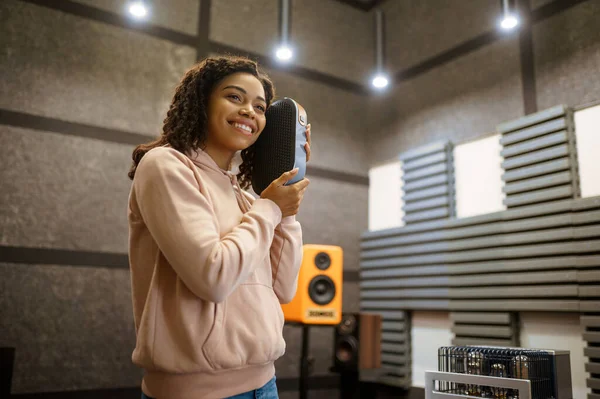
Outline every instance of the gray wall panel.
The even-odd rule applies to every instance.
[[[364,311],[373,311],[379,313],[380,310],[401,309],[443,309],[447,308],[449,304],[449,300],[407,300],[385,301],[364,300],[366,301],[361,301],[361,309]]]
[[[449,153],[443,152],[437,152],[430,155],[426,155],[416,158],[406,158],[403,162],[403,170],[409,172],[415,169],[438,163],[442,163],[446,161]]]
[[[357,270],[359,266],[359,234],[367,228],[367,211],[368,191],[367,187],[353,184],[333,181],[327,179],[312,177],[297,218],[303,226],[303,243],[311,244],[339,245],[343,248],[344,264],[344,270]],[[343,202],[331,201],[332,197],[344,198]]]
[[[509,309],[513,311],[537,311],[578,312],[580,309],[579,304],[579,300],[555,300],[547,299],[543,300],[533,299],[522,300],[514,299],[504,299],[500,300],[479,300],[475,301],[469,300],[451,300],[449,305],[451,310],[497,310],[499,311]]]
[[[566,129],[559,132],[546,135],[542,138],[534,140],[530,140],[504,148],[501,152],[501,156],[506,157],[514,156],[552,146],[559,144],[566,143],[568,140]],[[566,122],[562,121],[563,125]]]
[[[0,75],[12,78],[0,80],[0,92],[8,94],[0,96],[0,107],[64,120],[123,130],[154,136],[159,135],[174,88],[186,69],[192,65],[195,59],[195,49],[177,45],[142,34],[96,22],[91,22],[75,16],[14,0],[7,0],[0,3],[0,15],[4,16],[0,25],[0,46],[8,50],[0,53]]]
[[[389,278],[393,277],[416,276],[420,276],[437,275],[446,274],[448,270],[448,266],[420,266],[416,267],[409,267],[385,269],[373,270],[361,270],[360,274],[362,279],[377,278]]]
[[[135,334],[130,292],[130,279],[128,270],[117,270],[38,265],[0,264],[0,308],[2,312],[0,319],[0,346],[11,346],[16,348],[14,373],[12,383],[12,393],[62,391],[77,389],[92,389],[139,386],[143,374],[129,361],[135,345]]]
[[[516,156],[502,162],[502,167],[507,170],[515,169],[516,168],[561,157],[568,156],[569,150],[567,145],[560,145],[546,149],[540,150],[530,153],[524,155]]]
[[[449,296],[449,292],[448,288],[412,288],[414,289],[399,288],[387,290],[379,288],[376,290],[361,290],[361,299],[375,299],[379,298],[384,299],[411,298],[446,298]]]
[[[447,206],[424,211],[419,211],[409,214],[405,214],[404,219],[406,223],[415,223],[424,221],[428,221],[434,219],[445,218],[450,216],[450,210]]]
[[[458,323],[494,325],[506,325],[510,324],[511,320],[511,314],[504,312],[496,312],[498,313],[486,312],[482,313],[476,312],[467,312],[463,313],[459,312],[451,312],[450,317],[453,323]]]
[[[192,35],[196,35],[198,22],[200,0],[153,0],[150,4],[150,8],[147,21],[151,24],[183,32]],[[112,12],[131,18],[128,11],[127,4],[121,0],[74,0],[78,3],[86,4],[103,10]]]
[[[538,190],[521,194],[510,195],[502,201],[507,207],[511,207],[525,205],[542,202],[547,202],[553,200],[563,199],[572,197],[574,193],[571,185],[565,185],[561,186]]]
[[[455,345],[498,345],[515,347],[519,345],[519,326],[516,313],[500,312],[474,312],[452,312],[450,313],[453,324],[451,330],[454,335],[452,342]]]
[[[361,267],[367,268],[407,266],[421,264],[439,264],[502,259],[516,259],[524,257],[538,257],[554,255],[562,255],[574,253],[586,253],[593,252],[599,248],[600,240],[588,240],[578,242],[568,243],[546,244],[528,245],[477,250],[473,250],[456,253],[443,253],[432,255],[394,257],[385,259],[367,260],[361,262]]]
[[[544,285],[522,286],[510,287],[512,286],[496,287],[460,288],[450,288],[449,293],[449,298],[528,298],[547,297],[551,298],[558,297],[578,297],[578,284],[572,284],[570,285]]]
[[[530,166],[512,170],[505,172],[502,177],[505,182],[509,182],[541,175],[548,173],[556,172],[570,169],[571,165],[569,158],[562,158],[545,162]]]
[[[443,153],[448,143],[447,141],[438,141],[416,148],[404,152],[399,155],[399,159],[410,166],[412,162],[418,162],[420,158],[436,155],[439,153]],[[409,166],[409,170],[413,168]]]
[[[420,277],[414,278],[406,277],[394,279],[395,278],[388,278],[381,280],[364,280],[360,282],[360,288],[363,289],[375,288],[404,287],[447,287],[450,282],[448,276],[442,276],[440,277]]]
[[[404,194],[403,198],[405,203],[411,203],[411,202],[442,195],[445,195],[449,193],[449,186],[444,184],[439,186],[434,187],[427,189],[419,190]]]
[[[317,0],[304,0],[300,2],[291,2],[292,8],[290,25],[291,29],[290,35],[295,52],[293,64],[319,71],[361,83],[367,80],[371,71],[369,63],[354,61],[365,57],[370,60],[373,56],[372,39],[372,16],[366,13],[338,2],[325,2]],[[263,0],[254,1],[236,0],[218,1],[212,0],[210,40],[230,45],[267,56],[272,56],[276,48],[279,35],[278,26],[279,1]]]
[[[275,83],[277,98],[285,97],[291,97],[305,108],[308,120],[311,125],[311,157],[309,165],[365,176],[368,176],[368,154],[365,149],[369,135],[365,133],[368,129],[365,118],[355,118],[351,116],[362,114],[367,104],[367,100],[362,96],[328,86],[278,70],[270,69],[266,71]]]
[[[561,283],[570,283],[580,281],[578,278],[580,272],[573,270],[552,271],[544,270],[545,271],[534,273],[520,273],[516,279],[514,273],[489,273],[476,275],[459,276],[453,275],[449,277],[448,281],[449,287],[466,286],[477,286],[510,285]],[[560,267],[566,266],[561,264]]]
[[[534,113],[512,121],[504,122],[498,125],[497,130],[500,132],[509,132],[523,129],[533,125],[536,125],[562,116],[565,114],[566,110],[564,105],[557,105],[540,112]]]
[[[477,314],[500,311],[531,311],[588,312],[599,311],[600,275],[596,269],[600,269],[600,198],[564,200],[512,209],[481,217],[445,220],[362,235],[361,258],[361,306],[376,311],[398,309],[446,309]],[[466,321],[453,321],[458,326],[471,324],[483,327],[493,325],[473,319],[480,316],[467,316]],[[518,334],[514,333],[511,339],[513,343],[518,342]],[[457,335],[456,339],[465,339],[464,335]],[[447,296],[442,296],[447,286]]]
[[[479,337],[511,338],[513,334],[512,328],[509,326],[500,326],[496,325],[492,326],[472,325],[454,325],[451,330],[454,334],[462,336]]]
[[[126,253],[128,240],[127,203],[131,181],[127,176],[133,147],[82,138],[9,127],[0,124],[0,179],[2,186],[0,193],[0,245],[88,250]]]
[[[575,225],[593,223],[600,222],[600,211],[588,211],[590,212],[585,212],[575,213],[573,216],[573,224]]]
[[[587,285],[583,286],[579,286],[579,296],[582,297],[600,297],[600,285]],[[596,278],[595,282],[599,281]]]
[[[403,206],[403,210],[406,212],[411,212],[440,207],[441,206],[446,206],[450,204],[450,199],[446,196],[437,197],[425,199],[412,203],[408,203]]]
[[[422,189],[429,188],[433,186],[443,185],[448,183],[448,177],[444,175],[438,175],[438,176],[420,179],[415,181],[410,182],[406,182],[403,187],[404,192],[410,192]]]
[[[581,316],[580,321],[581,325],[584,327],[600,327],[600,316]]]
[[[530,124],[536,117],[539,123],[522,129],[509,132],[502,130],[503,126],[498,126],[502,136],[501,143],[504,147],[501,153],[504,157],[502,167],[506,170],[503,179],[507,182],[513,181],[517,178],[523,179],[506,185],[503,190],[507,194],[503,202],[509,209],[531,204],[536,204],[559,200],[565,198],[575,198],[579,196],[579,190],[576,155],[573,115],[572,109],[560,106],[538,112],[525,118]],[[564,173],[548,174],[566,168]],[[557,113],[557,109],[565,112]]]
[[[499,132],[503,133],[499,142],[508,150],[533,142],[531,139],[546,135],[553,132],[564,130],[567,126],[566,122],[563,118],[559,118],[526,128],[512,132],[504,132],[501,124],[498,128]],[[503,150],[501,153],[504,156],[512,155]],[[543,117],[547,116],[547,113],[544,111],[540,113]],[[554,116],[557,117],[562,116],[562,114]],[[522,119],[529,119],[527,117]],[[526,143],[520,143],[526,141]]]
[[[580,303],[580,311],[583,312],[593,312],[595,313],[600,312],[600,301],[596,300],[582,300]]]
[[[577,267],[577,257],[573,256],[558,256],[554,257],[544,257],[536,259],[525,259],[507,260],[487,262],[479,262],[460,264],[454,264],[448,268],[448,272],[452,275],[479,273],[483,274],[501,272],[512,272],[513,277],[515,272],[525,272],[533,270],[547,270],[568,268],[573,267]]]
[[[403,205],[404,214],[403,219],[406,224],[423,223],[431,220],[444,219],[455,214],[454,197],[454,179],[452,149],[452,144],[448,142],[437,142],[422,147],[413,149],[399,156],[402,161],[403,174]],[[429,162],[419,162],[424,158],[429,159],[439,154],[444,154],[444,156],[437,156],[443,161],[435,164],[429,164]],[[444,192],[438,197],[428,198],[432,191]],[[421,165],[426,165],[416,168],[411,166],[413,159]],[[411,195],[412,202],[404,200],[405,195]],[[409,169],[405,169],[405,165],[409,165]],[[425,193],[418,193],[424,189]]]
[[[382,352],[395,353],[405,354],[410,353],[411,349],[408,345],[390,343],[386,342],[381,344],[381,348]]]
[[[503,187],[503,191],[508,194],[512,194],[553,186],[555,186],[571,182],[571,171],[565,171],[536,178],[528,179],[524,181],[512,183],[508,183]]]
[[[410,171],[406,171],[403,175],[403,180],[406,182],[419,179],[426,177],[443,173],[447,173],[447,165],[444,163],[437,164],[421,168]]]
[[[454,338],[452,341],[452,345],[460,346],[469,345],[490,345],[504,347],[509,347],[514,346],[510,339],[496,339],[484,338],[464,337],[459,338]]]
[[[498,5],[474,0],[462,0],[456,3],[450,2],[441,2],[432,8],[421,2],[410,2],[394,1],[384,2],[381,6],[385,13],[387,22],[386,27],[386,48],[390,64],[402,69],[406,68],[451,48],[490,29],[490,23],[497,19]],[[459,15],[471,23],[448,23],[448,15],[455,16]],[[412,32],[406,36],[405,32]]]
[[[593,0],[581,2],[562,13],[553,16],[533,26],[534,63],[536,79],[536,87],[538,107],[542,109],[560,103],[574,106],[600,100],[600,77],[597,72],[600,61],[600,31],[597,23],[600,16],[600,3]]]
[[[577,271],[577,281],[584,283],[585,282],[591,282],[600,281],[600,270],[586,270],[582,271]]]

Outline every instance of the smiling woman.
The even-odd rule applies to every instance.
[[[228,169],[235,153],[251,146],[256,140],[266,124],[265,113],[267,105],[265,98],[265,89],[259,80],[251,74],[240,72],[228,76],[219,83],[209,98],[208,108],[208,133],[204,150],[213,158],[222,169]]]
[[[133,180],[129,200],[129,253],[136,338],[133,362],[145,370],[142,386],[144,398],[240,398],[260,396],[266,399],[277,398],[274,363],[285,351],[283,332],[284,317],[280,304],[289,302],[295,294],[302,253],[302,230],[295,218],[309,183],[307,179],[285,186],[298,171],[287,171],[269,185],[257,200],[243,189],[250,185],[253,166],[254,144],[266,125],[265,113],[274,98],[274,88],[268,77],[260,72],[253,61],[238,57],[218,57],[204,60],[186,73],[176,90],[159,139],[137,147],[133,153],[133,163],[129,176]],[[237,176],[229,170],[234,157],[240,151],[243,161]]]

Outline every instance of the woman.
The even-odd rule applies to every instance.
[[[135,148],[129,177],[133,180],[129,201],[128,217],[130,229],[129,248],[133,306],[137,341],[131,360],[144,370],[141,396],[159,399],[241,398],[258,396],[266,399],[277,398],[274,363],[286,351],[282,333],[284,320],[280,304],[289,302],[295,294],[302,253],[302,230],[295,218],[309,182],[306,178],[293,185],[284,186],[298,171],[288,171],[269,185],[257,199],[243,190],[250,185],[253,163],[253,145],[265,126],[265,111],[274,98],[274,87],[268,77],[259,71],[255,62],[241,57],[215,57],[206,59],[187,71],[176,90],[159,140]],[[242,161],[237,176],[230,171],[234,157],[241,150]],[[307,143],[307,160],[311,148]]]

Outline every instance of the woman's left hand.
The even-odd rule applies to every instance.
[[[306,134],[307,142],[304,147],[307,155],[306,157],[306,161],[308,162],[310,158],[311,151],[310,147],[311,139],[310,132],[311,126],[312,125],[308,124],[306,130]]]

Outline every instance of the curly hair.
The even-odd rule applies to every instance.
[[[196,64],[186,72],[176,88],[166,117],[163,122],[162,134],[159,138],[151,142],[139,145],[134,150],[132,154],[133,163],[128,174],[129,178],[133,180],[138,165],[144,155],[153,148],[165,145],[169,145],[173,148],[183,153],[204,147],[207,136],[207,105],[211,93],[218,83],[231,74],[242,72],[252,74],[260,81],[265,91],[267,107],[271,104],[275,95],[274,85],[268,76],[260,70],[256,62],[244,57],[227,55],[223,56],[209,57]],[[254,157],[254,145],[241,151],[242,162],[237,176],[240,186],[245,189],[249,187],[251,183]]]

